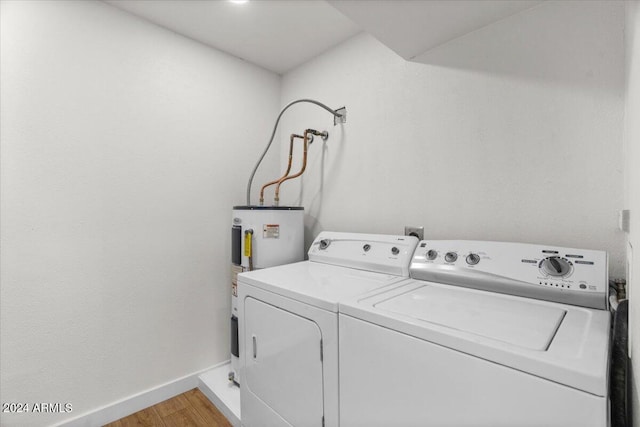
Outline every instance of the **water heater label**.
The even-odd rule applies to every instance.
[[[275,238],[275,239],[279,238],[279,224],[264,224],[263,227],[263,238]]]
[[[243,272],[243,267],[241,266],[232,265],[231,268],[232,289],[232,295],[237,298],[237,277],[239,273]]]

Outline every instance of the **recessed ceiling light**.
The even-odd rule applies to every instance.
[[[248,2],[250,0],[228,0],[232,3],[237,4],[244,4]]]

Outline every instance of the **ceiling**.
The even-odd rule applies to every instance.
[[[351,37],[361,31],[359,27],[325,1],[274,0],[250,1],[239,5],[230,1],[206,0],[105,0],[105,2],[175,32],[280,74],[284,73]]]
[[[241,4],[227,0],[103,0],[107,3],[180,34],[280,74],[284,73],[364,30],[371,34],[402,57],[410,60],[435,47],[539,4],[542,0],[345,0],[253,0]]]
[[[375,36],[379,40],[407,60],[411,60],[423,53],[440,45],[542,3],[542,0],[436,0],[424,1],[404,0],[372,1],[350,0],[329,0],[330,4],[357,23],[364,30]]]

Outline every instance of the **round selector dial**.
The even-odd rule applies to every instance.
[[[456,261],[458,257],[458,255],[454,252],[447,252],[445,256],[445,261],[448,262],[452,263]]]
[[[470,253],[466,258],[466,260],[467,264],[471,265],[475,265],[479,263],[480,259],[480,257],[479,255],[474,253]]]
[[[432,249],[427,251],[426,256],[428,260],[434,260],[436,259],[438,254],[436,250],[435,250]]]
[[[398,255],[400,252],[400,250],[396,247],[392,247],[391,251],[393,255]]]
[[[539,267],[543,274],[548,275],[546,276],[560,277],[569,275],[572,271],[572,265],[569,261],[564,258],[556,256],[553,256],[543,259],[540,264]]]
[[[322,250],[326,249],[330,244],[331,242],[331,240],[327,239],[322,239],[319,243],[319,248]]]

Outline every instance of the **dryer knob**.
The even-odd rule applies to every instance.
[[[398,255],[400,252],[400,250],[396,247],[392,247],[391,251],[393,255]]]
[[[326,249],[330,244],[332,242],[328,239],[323,239],[319,242],[319,246],[321,250],[322,250]]]
[[[467,264],[472,265],[477,265],[480,260],[480,256],[474,253],[470,253],[466,258],[466,260]]]
[[[432,250],[427,251],[426,256],[428,260],[434,260],[436,259],[438,254],[436,250],[430,249]]]
[[[448,262],[452,263],[456,261],[458,256],[455,252],[447,252],[445,256],[445,261]]]

